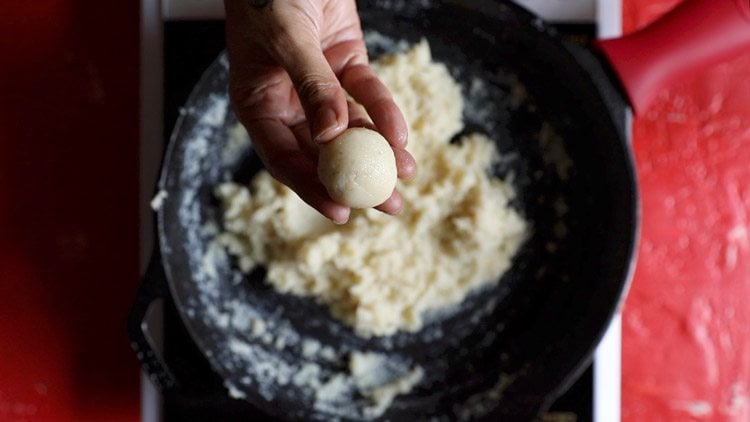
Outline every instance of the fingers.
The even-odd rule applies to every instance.
[[[337,224],[343,224],[348,220],[351,210],[347,207],[332,200],[319,180],[317,173],[317,167],[314,161],[300,149],[299,144],[291,129],[278,120],[272,119],[258,119],[246,124],[256,150],[271,175],[295,191],[303,201]]]
[[[277,53],[279,62],[288,73],[295,87],[309,124],[313,140],[318,143],[328,142],[347,128],[349,120],[347,103],[345,94],[336,76],[316,40],[303,39],[289,35],[290,39],[280,43],[284,47]]]
[[[394,190],[393,194],[382,204],[374,208],[385,213],[393,215],[400,213],[403,207],[403,199],[398,191]]]
[[[302,150],[300,146],[303,141],[297,138],[292,129],[276,119],[259,119],[250,122],[246,125],[253,141],[254,148],[264,163],[267,169],[272,176],[295,191],[303,201],[337,224],[343,224],[347,222],[351,213],[351,209],[332,200],[318,178],[315,158]],[[395,190],[391,196],[382,204],[375,208],[381,211],[393,215],[400,213],[403,207],[403,200],[399,192]],[[413,175],[413,158],[406,150],[397,149],[396,162],[407,163],[400,166],[411,170]],[[298,131],[306,132],[301,126]],[[399,169],[399,177],[403,177]]]
[[[377,130],[361,104],[349,102],[349,110],[350,122],[349,127],[364,127],[374,130]],[[408,178],[413,176],[415,169],[414,159],[409,153],[404,150],[394,150],[396,158],[400,178]],[[383,203],[374,208],[388,214],[395,215],[400,213],[403,207],[403,201],[399,192],[395,189],[391,196]],[[406,170],[403,174],[401,169]]]
[[[403,179],[409,179],[413,177],[416,173],[416,163],[414,158],[407,150],[399,148],[394,148],[394,153],[396,161],[397,170],[398,174],[398,178]]]
[[[407,142],[407,126],[404,118],[387,88],[375,75],[367,63],[356,57],[349,61],[350,65],[341,70],[341,78],[342,84],[349,94],[364,107],[371,118],[376,128],[389,142],[393,148],[396,159],[399,179],[408,179],[414,176],[416,172],[416,162],[409,152],[405,149]]]
[[[385,85],[378,79],[367,64],[353,64],[343,69],[341,73],[341,83],[348,93],[358,102],[364,106],[377,129],[389,142],[395,148],[405,149],[407,141],[407,126],[404,118]]]
[[[416,162],[412,155],[404,148],[393,147],[399,179],[411,179],[416,173]],[[350,120],[349,127],[364,127],[373,130],[377,130],[371,120],[362,106],[356,103],[349,102],[349,112]]]
[[[348,104],[349,118],[349,122],[348,127],[351,128],[358,127],[367,128],[373,130],[377,130],[372,121],[363,107],[363,106],[357,103],[349,101]]]
[[[304,120],[299,123],[290,126],[291,130],[298,142],[300,148],[313,162],[317,162],[317,158],[319,153],[319,144],[313,141],[308,122]],[[374,125],[362,106],[349,100],[347,103],[349,119],[348,127],[364,127],[372,130],[376,130]]]

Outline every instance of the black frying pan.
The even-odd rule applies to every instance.
[[[587,362],[624,295],[632,266],[638,227],[637,189],[627,131],[628,106],[605,66],[589,51],[567,44],[536,17],[513,4],[479,1],[413,2],[372,1],[359,3],[363,29],[383,35],[367,39],[373,57],[398,47],[393,40],[429,40],[435,60],[446,63],[467,94],[471,79],[482,79],[484,88],[468,99],[469,106],[489,110],[483,114],[465,113],[467,132],[480,131],[490,135],[506,158],[493,169],[501,178],[512,174],[518,197],[513,204],[533,225],[533,233],[497,286],[471,295],[452,316],[431,320],[420,333],[364,340],[330,317],[326,309],[310,300],[276,293],[264,283],[262,270],[243,278],[232,260],[221,254],[208,265],[204,257],[211,254],[212,225],[220,226],[220,208],[211,191],[226,175],[245,184],[262,166],[252,151],[245,151],[236,162],[223,157],[227,128],[237,122],[226,99],[227,63],[223,55],[212,64],[195,88],[173,132],[158,186],[169,194],[158,213],[159,250],[149,272],[152,276],[163,268],[172,297],[193,340],[231,392],[273,416],[294,419],[358,418],[349,411],[366,405],[366,399],[356,396],[338,409],[314,409],[309,393],[291,385],[280,385],[256,367],[265,361],[275,368],[294,367],[307,360],[294,340],[280,348],[258,341],[237,315],[250,314],[267,319],[269,331],[318,340],[344,356],[354,350],[369,350],[396,356],[425,368],[425,379],[410,393],[396,398],[384,417],[395,421],[430,417],[532,420],[575,379]],[[129,331],[142,362],[157,383],[168,388],[175,382],[166,365],[155,355],[140,328],[148,303],[162,293],[148,273],[131,312]],[[341,364],[317,360],[327,375],[341,369]]]

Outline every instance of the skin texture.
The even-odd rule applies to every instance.
[[[271,175],[294,190],[304,201],[336,223],[345,223],[352,209],[332,200],[317,177],[318,146],[330,141],[349,127],[367,127],[382,133],[394,150],[399,178],[411,178],[416,170],[414,159],[405,149],[407,140],[407,127],[404,119],[386,87],[377,79],[370,68],[355,3],[351,0],[296,0],[274,1],[263,7],[256,7],[243,0],[225,0],[227,46],[230,62],[230,95],[239,119],[248,130],[257,152]],[[386,213],[395,214],[401,210],[402,199],[395,190],[390,198],[376,208]],[[347,91],[357,103],[347,101]]]

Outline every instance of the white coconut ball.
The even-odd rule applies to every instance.
[[[390,197],[395,187],[397,179],[397,171],[395,157],[393,150],[385,138],[376,131],[363,128],[350,128],[329,142],[324,144],[320,148],[318,167],[318,176],[333,200],[353,208],[369,208],[382,204]]]

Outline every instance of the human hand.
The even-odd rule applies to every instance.
[[[381,133],[394,149],[399,178],[411,178],[416,170],[415,160],[405,149],[407,138],[406,122],[387,89],[376,77],[370,67],[354,0],[291,0],[277,1],[225,0],[227,48],[230,62],[230,95],[239,119],[249,132],[255,149],[271,175],[294,190],[304,201],[336,223],[346,223],[351,212],[350,208],[331,199],[317,176],[318,146],[333,139],[348,127],[368,127]],[[390,214],[398,213],[402,206],[401,196],[395,190],[391,197],[376,208]],[[346,91],[356,102],[347,101]]]

